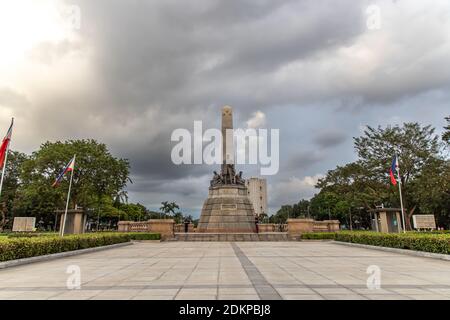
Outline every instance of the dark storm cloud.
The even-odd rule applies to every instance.
[[[345,142],[346,141],[346,137],[345,133],[338,131],[326,131],[318,134],[314,137],[314,142],[322,148],[326,148],[335,147]]]
[[[309,150],[311,151],[304,151],[296,153],[290,157],[285,168],[283,169],[288,170],[303,170],[323,160],[324,156],[323,154],[314,150]]]
[[[350,5],[351,1],[343,1],[338,7],[328,0],[318,6],[310,1],[268,2],[257,3],[252,1],[203,1],[190,3],[189,8],[182,8],[178,1],[160,1],[131,3],[122,1],[84,1],[80,3],[83,14],[82,34],[96,45],[95,64],[111,99],[108,107],[126,108],[131,115],[146,107],[159,106],[166,112],[172,110],[183,111],[203,108],[210,105],[221,105],[225,100],[238,104],[240,109],[253,108],[260,104],[267,106],[269,101],[258,99],[259,92],[251,94],[252,89],[263,91],[262,83],[271,80],[275,71],[284,64],[307,57],[321,51],[351,42],[363,29],[362,10],[360,6]],[[265,99],[274,100],[265,94]]]

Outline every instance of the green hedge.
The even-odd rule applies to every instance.
[[[446,234],[420,234],[416,233],[396,234],[389,234],[370,232],[340,232],[336,234],[335,240],[339,241],[363,244],[395,248],[421,251],[445,254],[450,254],[450,235]]]
[[[317,233],[305,233],[301,235],[301,239],[306,240],[334,240],[335,238],[335,233],[331,232],[326,232],[328,233],[323,232]]]
[[[57,233],[42,233],[34,232],[36,233],[28,232],[13,232],[15,233],[10,233],[6,235],[9,238],[22,238],[41,237],[56,236],[59,234]]]
[[[132,240],[155,240],[160,238],[160,234],[148,233],[89,233],[91,234],[73,235],[68,235],[63,237],[55,236],[21,237],[0,237],[0,261],[5,261],[63,252],[89,248],[103,246],[120,243],[128,242]]]
[[[158,233],[149,233],[137,232],[135,233],[127,233],[130,237],[131,240],[135,240],[139,241],[146,240],[161,240],[161,235]]]
[[[420,233],[413,232],[404,234],[390,233],[392,234],[372,232],[361,232],[357,231],[353,232],[345,231],[340,231],[342,232],[330,233],[303,234],[300,239],[333,239],[337,241],[354,243],[386,247],[421,251],[435,253],[450,254],[450,234],[442,234]]]

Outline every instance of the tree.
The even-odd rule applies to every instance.
[[[270,222],[273,223],[286,223],[287,219],[292,218],[293,218],[293,206],[291,205],[283,205],[276,213],[276,214],[271,216],[270,218]]]
[[[422,213],[435,214],[438,226],[450,228],[450,161],[442,159],[431,159],[422,171],[420,176],[412,182],[411,192],[413,196],[418,204],[419,209]]]
[[[175,209],[178,209],[179,211],[180,207],[174,202],[170,202],[170,203],[167,201],[165,201],[161,203],[162,205],[160,208],[161,211],[166,215],[175,215]]]
[[[442,140],[445,142],[449,145],[450,145],[450,116],[445,118],[446,122],[447,120],[447,125],[445,128],[444,126],[445,132],[443,133]]]
[[[334,209],[339,200],[339,195],[334,192],[330,190],[323,190],[325,191],[319,193],[319,194],[315,195],[311,201],[311,209],[313,213],[313,218],[320,220],[327,220],[335,217],[335,211]]]
[[[23,153],[11,150],[9,150],[7,162],[6,161],[5,175],[2,192],[0,199],[1,209],[5,217],[0,217],[3,223],[0,222],[0,228],[4,227],[5,224],[11,225],[12,221],[12,217],[14,201],[17,197],[18,190],[20,186],[21,182],[20,176],[22,164],[27,160],[27,156]]]
[[[354,138],[355,148],[361,163],[373,180],[382,183],[388,182],[388,169],[394,155],[397,154],[400,160],[401,178],[402,187],[404,192],[404,202],[406,214],[406,228],[411,229],[410,219],[417,208],[418,204],[412,195],[409,186],[410,181],[419,176],[427,163],[432,159],[439,158],[439,138],[435,133],[435,129],[430,126],[422,126],[417,123],[405,123],[402,127],[398,126],[383,128],[379,126],[378,128],[367,127],[362,137]],[[397,188],[391,188],[391,194],[397,195],[396,197],[390,197],[391,205],[399,205]]]
[[[94,140],[70,140],[63,142],[47,142],[41,145],[40,149],[32,154],[29,159],[23,162],[21,175],[22,185],[20,199],[18,203],[18,210],[22,210],[34,216],[54,221],[54,213],[55,209],[64,207],[69,182],[67,177],[62,181],[59,187],[53,189],[52,184],[55,178],[73,155],[77,155],[74,172],[70,203],[70,207],[77,205],[87,208],[96,207],[99,211],[101,203],[108,203],[110,199],[114,199],[119,194],[124,193],[123,189],[129,179],[129,160],[116,158],[112,156],[105,145]]]
[[[298,203],[293,205],[293,211],[292,213],[294,218],[301,217],[307,217],[309,213],[310,202],[307,200],[303,199],[298,202]]]
[[[145,220],[146,216],[147,210],[144,206],[138,203],[137,204],[131,203],[121,203],[118,209],[121,211],[120,218],[122,220],[141,221]]]
[[[369,227],[371,223],[367,211],[381,204],[392,207],[400,207],[398,188],[390,185],[389,170],[394,154],[399,155],[404,203],[407,214],[406,225],[410,229],[410,218],[416,211],[423,212],[438,211],[443,222],[448,214],[448,210],[442,209],[449,205],[444,199],[448,199],[448,177],[445,173],[448,163],[440,153],[440,142],[438,137],[431,126],[421,126],[416,123],[407,123],[401,126],[382,128],[367,127],[362,137],[354,138],[358,161],[331,169],[324,178],[319,180],[316,186],[320,191],[311,201],[311,211],[316,217],[325,218],[329,211],[330,215],[349,225],[351,214],[353,222],[359,222],[362,227]]]
[[[389,196],[389,187],[385,181],[379,181],[373,178],[372,173],[365,166],[363,162],[358,161],[342,166],[337,166],[337,168],[329,171],[325,177],[319,180],[316,186],[318,188],[325,192],[331,192],[346,200],[352,207],[364,207],[368,209],[373,208]]]

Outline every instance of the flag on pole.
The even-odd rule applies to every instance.
[[[396,156],[395,155],[390,169],[390,175],[391,181],[394,186],[396,186],[398,182],[397,181],[396,176],[395,178],[395,173],[398,172],[399,167],[398,162],[398,157]]]
[[[3,167],[5,164],[6,153],[7,153],[12,134],[13,126],[13,120],[12,118],[11,124],[5,137],[4,138],[0,147],[0,168],[4,168]]]
[[[52,186],[53,187],[54,187],[58,186],[65,174],[65,173],[70,172],[74,170],[75,160],[75,155],[70,161],[64,168],[56,179]]]

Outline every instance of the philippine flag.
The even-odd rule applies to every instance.
[[[75,160],[75,155],[70,161],[64,168],[56,179],[52,186],[52,187],[56,187],[60,182],[66,173],[74,170]]]
[[[395,156],[392,163],[390,170],[390,175],[391,181],[394,186],[396,186],[398,182],[395,176],[395,174],[398,170],[399,169],[398,160],[397,156]]]
[[[3,140],[1,145],[0,146],[0,171],[3,167],[5,163],[6,153],[7,153],[9,144],[11,140],[13,127],[14,119],[12,119],[11,124],[7,133]]]

